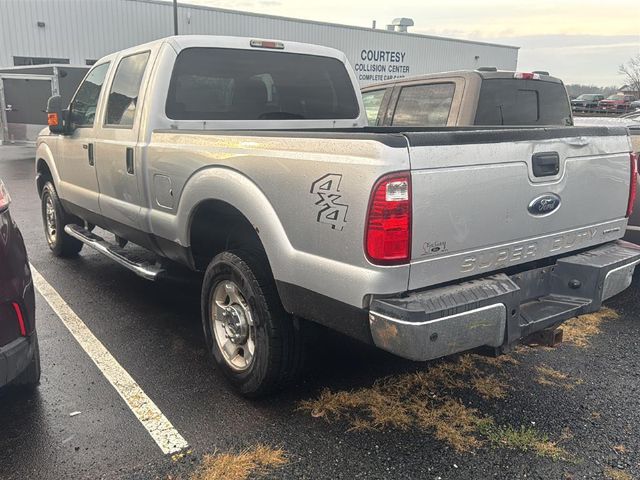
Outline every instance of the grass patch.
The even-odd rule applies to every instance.
[[[273,449],[264,445],[258,445],[250,449],[244,450],[237,454],[227,453],[216,453],[204,456],[202,463],[189,479],[192,480],[245,480],[250,477],[254,477],[267,474],[272,470],[287,463],[287,459],[283,450],[279,449]]]
[[[544,365],[540,365],[535,367],[537,374],[535,381],[539,384],[545,386],[560,387],[570,391],[583,382],[579,379],[575,380],[570,378],[567,374],[553,369]]]
[[[325,389],[315,398],[300,402],[297,409],[308,412],[315,418],[323,418],[327,421],[343,421],[349,424],[349,431],[382,431],[392,428],[405,431],[415,428],[432,432],[435,437],[459,452],[473,451],[487,443],[494,446],[534,452],[538,455],[556,460],[569,460],[569,454],[558,445],[568,437],[564,435],[556,442],[531,427],[502,427],[497,425],[492,417],[484,415],[476,409],[467,406],[454,397],[455,392],[462,389],[470,390],[486,400],[506,398],[510,387],[502,370],[505,365],[518,365],[519,361],[509,355],[494,358],[477,355],[462,355],[456,361],[442,362],[428,370],[381,378],[371,386],[352,390],[335,392]],[[566,375],[542,365],[538,370],[538,375],[550,384],[573,388],[577,383]]]
[[[478,427],[488,420],[473,409],[452,398],[450,394],[458,389],[471,389],[486,399],[497,399],[506,397],[509,386],[495,374],[484,371],[479,364],[477,355],[463,355],[454,362],[443,362],[426,371],[386,377],[378,380],[370,387],[346,391],[333,392],[324,389],[317,398],[300,402],[298,409],[309,412],[311,416],[329,421],[342,420],[350,424],[350,430],[368,430],[381,431],[388,428],[404,429],[417,428],[432,431],[437,439],[447,443],[458,451],[471,451],[483,442],[477,434]]]
[[[473,390],[477,392],[480,396],[486,400],[493,399],[501,399],[506,397],[508,389],[510,388],[508,384],[501,379],[492,374],[487,374],[489,375],[477,376],[472,379],[472,384]]]
[[[623,445],[616,445],[612,447],[612,448],[615,452],[621,455],[623,455],[627,453],[628,452],[627,448]]]
[[[490,356],[471,354],[470,357],[477,361],[479,361],[496,368],[502,368],[505,364],[516,365],[520,365],[521,362],[514,357],[510,354],[506,354],[500,355],[494,357]]]
[[[480,417],[476,409],[466,407],[458,400],[449,399],[442,405],[430,408],[419,408],[414,413],[418,423],[421,427],[433,430],[437,439],[447,443],[459,452],[473,451],[483,443],[477,434],[482,426],[493,421],[488,417]]]
[[[515,428],[511,426],[500,426],[490,423],[481,425],[481,433],[486,436],[493,445],[523,451],[534,451],[538,456],[546,457],[556,460],[567,460],[569,457],[568,453],[555,442],[550,440],[547,435],[542,434],[532,427],[521,426],[520,428]]]
[[[564,340],[570,342],[579,347],[583,348],[590,345],[590,338],[601,332],[600,326],[605,320],[616,319],[620,316],[615,311],[609,308],[603,308],[596,312],[579,316],[568,321],[562,325]]]
[[[325,390],[315,399],[303,401],[299,404],[299,409],[310,412],[313,417],[322,417],[327,420],[342,419],[350,423],[352,430],[382,430],[386,428],[395,428],[403,430],[415,427],[433,430],[437,438],[447,442],[456,449],[462,451],[470,450],[479,444],[479,440],[472,434],[480,420],[475,411],[448,397],[447,392],[464,388],[475,388],[469,378],[481,379],[481,370],[477,367],[475,358],[465,354],[455,362],[443,362],[426,371],[386,377],[375,382],[372,387],[336,392]],[[477,381],[477,388],[482,389],[487,396],[503,395],[505,386],[493,376],[488,382]]]
[[[632,476],[628,473],[622,470],[617,469],[610,467],[605,467],[604,472],[605,478],[609,480],[633,480]]]

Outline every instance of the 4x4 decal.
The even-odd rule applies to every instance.
[[[320,208],[317,215],[317,222],[329,224],[334,229],[342,231],[346,223],[346,216],[348,209],[348,205],[338,202],[343,196],[339,194],[342,174],[327,174],[312,183],[310,193],[317,195],[318,199],[314,204]]]

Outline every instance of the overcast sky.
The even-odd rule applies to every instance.
[[[603,86],[624,84],[623,78],[617,74],[618,65],[640,52],[640,0],[630,0],[491,0],[402,0],[396,1],[350,0],[186,0],[183,3],[195,3],[224,8],[368,27],[376,19],[379,29],[396,17],[409,17],[414,19],[415,25],[410,32],[503,43],[522,47],[519,54],[519,70],[546,70],[570,83],[583,83]]]

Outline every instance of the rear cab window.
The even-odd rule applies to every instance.
[[[357,119],[360,113],[358,102],[351,80],[343,63],[334,58],[301,54],[233,49],[197,47],[182,50],[177,57],[172,74],[166,105],[166,117],[177,120],[276,120],[299,119]]]
[[[558,82],[501,78],[490,78],[482,80],[474,125],[485,125],[489,126],[504,125],[561,125],[572,125],[571,107],[563,84]]]
[[[439,127],[447,125],[456,87],[454,83],[434,83],[432,84],[406,86],[401,89],[393,116],[392,125],[397,126],[414,126]]]

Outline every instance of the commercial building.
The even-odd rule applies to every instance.
[[[518,47],[416,34],[406,30],[414,23],[409,19],[396,19],[391,25],[376,29],[350,26],[197,6],[179,2],[178,13],[178,29],[180,34],[208,34],[280,39],[325,45],[344,51],[355,69],[361,85],[396,78],[433,72],[489,66],[513,70],[517,67]],[[47,64],[81,66],[90,65],[105,54],[174,34],[173,7],[171,2],[158,0],[1,0],[0,5],[0,68]],[[5,99],[5,104],[19,104],[15,99]]]

